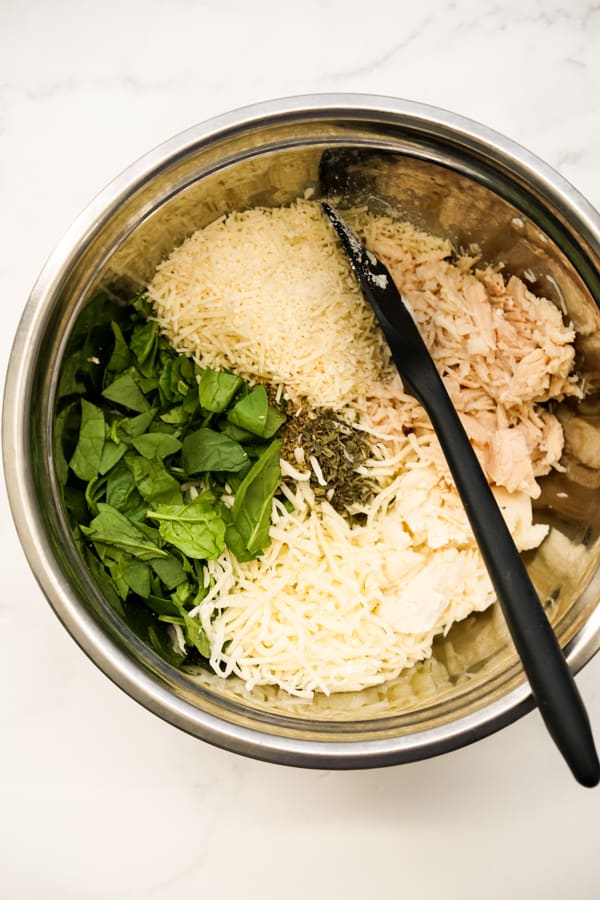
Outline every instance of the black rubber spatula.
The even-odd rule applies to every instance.
[[[536,701],[548,730],[577,780],[585,786],[596,786],[600,780],[600,767],[586,710],[562,652],[460,420],[408,308],[384,265],[365,249],[358,238],[327,202],[322,202],[323,209],[331,221],[349,258],[363,291],[378,319],[405,387],[422,405],[428,414],[443,450]]]

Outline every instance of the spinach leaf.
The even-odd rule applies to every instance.
[[[227,414],[227,421],[260,437],[264,433],[269,406],[266,388],[262,385],[257,385],[244,397],[239,400]]]
[[[153,374],[155,365],[158,346],[158,323],[155,321],[148,321],[135,326],[130,341],[130,347],[136,358],[139,371],[145,376],[149,378]]]
[[[133,559],[122,562],[122,574],[129,588],[135,593],[142,597],[147,599],[151,592],[152,582],[150,565],[140,560]]]
[[[151,570],[148,563],[136,559],[128,553],[115,547],[103,544],[96,545],[96,549],[104,565],[109,572],[115,587],[122,600],[126,600],[131,591],[144,598],[149,593],[151,586]]]
[[[186,437],[183,442],[181,458],[181,464],[185,472],[189,475],[205,472],[217,471],[222,472],[236,472],[244,468],[248,460],[248,455],[241,445],[224,434],[212,430],[208,428],[201,428]]]
[[[178,451],[182,446],[180,441],[172,435],[166,433],[156,432],[142,434],[138,437],[133,438],[132,444],[138,452],[144,457],[148,459],[162,459]]]
[[[178,616],[179,612],[178,607],[170,600],[151,593],[145,600],[147,606],[160,616]]]
[[[202,657],[210,658],[210,644],[200,621],[195,617],[190,615],[186,607],[188,605],[197,606],[206,594],[206,589],[200,589],[196,596],[190,588],[188,583],[177,590],[172,594],[172,599],[177,611],[178,615],[161,615],[160,620],[173,624],[179,624],[182,628],[186,645],[196,648]]]
[[[162,352],[160,360],[160,372],[158,385],[162,401],[166,403],[176,403],[189,394],[191,385],[196,386],[194,372],[194,365],[189,358],[182,356],[174,356],[170,353]]]
[[[189,557],[197,559],[216,559],[223,551],[225,544],[225,525],[217,508],[215,498],[205,491],[189,504],[177,506],[162,504],[147,513],[148,518],[158,521],[160,534],[163,540],[175,546]]]
[[[124,455],[128,448],[125,443],[116,444],[111,440],[107,440],[104,444],[102,451],[99,467],[99,473],[103,475],[110,471],[119,461]]]
[[[95,555],[87,545],[84,549],[84,556],[86,563],[89,568],[96,583],[101,590],[102,594],[114,611],[123,618],[125,618],[125,612],[120,594],[115,588],[115,584],[96,555]]]
[[[279,484],[281,473],[279,457],[281,441],[275,440],[267,448],[250,470],[237,490],[232,511],[233,524],[239,534],[248,553],[255,555],[268,545],[273,496]]]
[[[224,434],[233,440],[240,443],[256,441],[256,435],[231,423],[226,420],[222,420],[218,423],[218,427],[222,434]]]
[[[180,610],[181,618],[181,623],[184,633],[185,643],[196,648],[203,657],[209,659],[211,654],[209,641],[198,619],[189,615],[182,606]]]
[[[286,415],[273,407],[269,406],[266,419],[264,430],[262,435],[263,439],[268,439],[274,436],[277,431],[284,423],[287,419]]]
[[[71,484],[67,483],[63,490],[63,495],[65,507],[68,512],[71,523],[74,524],[88,523],[89,519],[89,513],[85,496],[81,489],[75,487]]]
[[[146,377],[140,376],[138,369],[130,369],[129,373],[137,384],[144,395],[150,394],[158,389],[158,377],[154,375]]]
[[[170,410],[159,417],[164,423],[176,425],[181,425],[186,423],[190,417],[188,413],[184,408],[182,404],[174,407]]]
[[[136,504],[142,499],[135,488],[135,483],[133,475],[127,465],[123,461],[108,473],[106,491],[106,499],[108,504],[120,511],[129,513],[128,507],[131,506],[132,498],[135,504]]]
[[[170,555],[164,559],[157,559],[152,561],[152,567],[155,572],[168,590],[170,590],[187,581],[187,575],[179,561],[174,556]]]
[[[178,504],[182,502],[180,485],[173,476],[169,474],[160,460],[149,459],[139,456],[132,456],[126,455],[124,460],[132,474],[137,490],[144,500],[148,502],[158,502]]]
[[[197,390],[189,390],[183,399],[182,408],[190,419],[200,408],[200,404]]]
[[[123,435],[132,438],[137,437],[145,433],[152,423],[156,413],[156,409],[150,409],[134,417],[123,419],[119,422],[119,427]]]
[[[255,558],[256,553],[250,553],[246,546],[246,542],[232,521],[226,524],[225,541],[227,546],[233,553],[239,562],[244,562],[249,561]]]
[[[73,353],[63,364],[61,371],[58,388],[58,397],[61,398],[69,396],[73,394],[84,394],[86,391],[86,386],[81,376],[80,369],[84,361],[81,353]]]
[[[89,527],[80,526],[81,531],[89,541],[100,544],[104,544],[111,548],[121,549],[140,559],[145,561],[161,557],[166,558],[168,554],[151,541],[125,516],[116,509],[105,503],[98,503],[99,514],[90,523]]]
[[[200,403],[203,408],[215,413],[223,412],[230,404],[243,382],[240,377],[228,372],[205,369],[201,375],[199,385],[199,397]]]
[[[102,391],[102,396],[111,401],[129,409],[142,413],[146,412],[149,408],[149,404],[131,374],[127,373],[115,379],[107,388]]]
[[[98,511],[97,504],[103,496],[105,492],[106,482],[106,478],[98,476],[89,481],[85,491],[85,497],[86,503],[91,515],[96,516]]]
[[[89,481],[98,474],[103,450],[105,434],[105,420],[102,411],[93,404],[82,398],[81,403],[81,423],[78,442],[69,464],[76,476],[84,481]]]
[[[68,428],[68,421],[72,414],[75,407],[79,405],[79,401],[74,401],[64,406],[56,415],[53,438],[53,445],[57,478],[61,486],[65,486],[68,478],[69,468],[65,455],[65,439]]]
[[[111,322],[111,327],[114,337],[114,345],[112,354],[106,365],[106,370],[116,372],[124,370],[128,367],[130,359],[129,349],[118,322]]]

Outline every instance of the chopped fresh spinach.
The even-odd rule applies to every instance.
[[[217,432],[205,427],[193,432],[186,437],[183,442],[181,461],[184,471],[189,475],[205,472],[217,471],[224,472],[239,472],[248,464],[248,455],[241,445],[223,433]]]
[[[227,414],[228,421],[234,425],[261,437],[265,429],[269,404],[266,390],[263,385],[257,385],[245,396],[238,401]]]
[[[148,402],[137,383],[129,372],[128,372],[113,381],[110,385],[103,390],[102,395],[104,398],[129,409],[135,411],[142,413],[148,411]]]
[[[267,412],[265,425],[262,436],[264,439],[268,439],[274,436],[279,429],[287,420],[287,416],[283,413],[269,406]]]
[[[158,325],[155,321],[141,322],[134,329],[130,341],[130,347],[137,360],[137,366],[140,372],[145,376],[149,378],[154,374],[156,355],[158,348]]]
[[[113,507],[105,503],[98,503],[99,514],[91,521],[89,526],[80,526],[82,532],[93,544],[104,544],[110,547],[121,549],[142,560],[147,560],[159,557],[168,557],[167,553],[150,540],[125,516]]]
[[[103,445],[98,471],[102,476],[110,471],[123,456],[127,450],[127,445],[124,443],[115,443],[110,440],[106,440]]]
[[[148,459],[163,459],[177,452],[182,446],[180,441],[174,436],[167,433],[156,432],[154,433],[145,433],[133,438],[132,443],[133,447],[144,457]]]
[[[225,411],[244,382],[240,377],[228,372],[223,372],[210,369],[205,369],[201,375],[199,385],[199,399],[202,407],[215,413],[220,413]]]
[[[236,374],[198,367],[190,358],[176,353],[160,333],[144,295],[125,305],[121,299],[102,294],[81,318],[82,334],[72,341],[72,352],[61,369],[54,438],[55,465],[75,540],[107,602],[168,661],[176,665],[210,656],[210,644],[198,619],[190,613],[208,593],[207,560],[216,559],[226,546],[241,562],[256,558],[268,544],[272,501],[280,480],[280,441],[272,440],[286,417],[270,405],[264,385],[251,388]]]
[[[225,544],[225,524],[216,503],[216,499],[209,491],[205,491],[187,505],[170,505],[160,504],[153,510],[148,511],[147,517],[158,522],[159,532],[164,541],[175,546],[191,559],[216,559],[223,551]]]
[[[187,574],[181,563],[173,556],[169,556],[165,559],[158,559],[152,560],[152,567],[167,589],[171,590],[175,588],[180,584],[187,582]]]
[[[117,322],[112,322],[111,325],[114,337],[114,345],[113,350],[106,367],[107,371],[122,371],[129,366],[130,358],[130,351],[121,329]]]
[[[161,460],[155,459],[148,459],[140,455],[127,455],[124,460],[132,474],[135,485],[139,493],[146,501],[178,503],[183,502],[179,483],[167,470]]]
[[[125,437],[134,438],[143,435],[151,425],[156,414],[156,409],[149,409],[134,417],[116,421],[117,426]]]
[[[232,509],[233,524],[241,537],[248,553],[255,555],[267,546],[271,515],[272,501],[281,478],[280,455],[281,441],[273,441],[250,470],[235,493],[235,499]]]
[[[69,464],[75,475],[83,481],[88,481],[96,477],[99,471],[101,462],[105,436],[105,421],[103,413],[98,407],[82,398],[81,403],[81,423],[78,442]]]

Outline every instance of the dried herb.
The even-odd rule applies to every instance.
[[[354,504],[365,505],[377,491],[374,482],[366,476],[356,471],[370,455],[369,441],[365,433],[354,428],[328,408],[307,409],[303,407],[292,409],[288,403],[285,411],[288,417],[281,432],[282,444],[281,457],[298,468],[294,450],[299,447],[304,451],[305,468],[311,472],[311,487],[318,498],[327,499],[338,513],[349,515]],[[326,484],[321,484],[309,461],[312,455],[317,460]]]

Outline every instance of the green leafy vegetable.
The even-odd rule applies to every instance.
[[[127,305],[100,294],[80,317],[81,331],[71,342],[72,352],[61,370],[54,436],[55,464],[75,540],[105,598],[137,634],[173,665],[210,656],[210,644],[198,618],[190,614],[208,593],[206,562],[222,554],[226,545],[241,562],[255,558],[267,544],[273,495],[279,482],[279,442],[271,440],[285,420],[283,413],[269,405],[266,389],[261,385],[251,389],[234,373],[199,368],[192,359],[176,353],[149,317],[150,307],[144,295]],[[232,509],[219,499],[225,491],[234,496]]]
[[[88,547],[84,547],[84,558],[98,586],[102,591],[103,595],[110,605],[121,617],[125,618],[125,612],[120,594],[115,588],[115,584],[98,558]]]
[[[225,421],[220,422],[218,426],[222,434],[226,435],[236,442],[242,443],[255,442],[256,440],[256,435],[225,420]]]
[[[132,440],[132,444],[139,453],[144,457],[148,459],[163,459],[177,452],[182,446],[181,442],[175,437],[167,433],[156,432],[158,433],[144,433]]]
[[[183,356],[167,356],[163,353],[161,360],[161,369],[158,384],[161,397],[164,402],[172,403],[181,402],[181,398],[190,394],[190,389],[193,384],[195,388],[195,379],[194,366],[191,360]]]
[[[269,406],[264,429],[262,436],[264,439],[268,439],[274,436],[281,426],[285,423],[287,416],[283,413]]]
[[[205,632],[198,620],[187,613],[185,609],[181,609],[181,624],[184,631],[186,642],[197,649],[200,655],[208,659],[211,655],[209,642]]]
[[[95,515],[98,513],[98,509],[97,505],[105,491],[106,478],[102,478],[97,476],[88,482],[85,492],[85,500],[91,515]]]
[[[239,400],[227,414],[227,421],[260,437],[264,434],[269,406],[266,388],[262,385],[257,385],[244,397]]]
[[[117,423],[123,435],[132,438],[140,436],[145,433],[150,426],[156,414],[156,410],[149,409],[137,416],[127,419],[122,420]]]
[[[187,575],[181,563],[173,556],[169,555],[166,559],[157,559],[152,561],[152,567],[165,586],[170,590],[187,581]]]
[[[124,550],[139,559],[148,560],[160,557],[166,558],[168,554],[151,541],[125,516],[117,510],[105,503],[98,503],[99,513],[90,523],[89,527],[80,526],[82,533],[91,541]]]
[[[189,557],[197,559],[215,559],[222,553],[225,545],[225,524],[217,507],[215,497],[206,490],[190,503],[184,506],[158,505],[156,509],[147,513],[149,518],[158,521],[160,534],[163,540],[175,546]]]
[[[199,385],[199,397],[200,403],[203,408],[215,413],[221,413],[228,407],[243,383],[241,378],[229,372],[222,372],[206,368],[201,375]]]
[[[68,420],[72,416],[75,405],[79,405],[78,400],[65,405],[56,415],[55,424],[53,445],[56,471],[59,484],[65,486],[68,478],[69,470],[69,466],[65,454],[65,439],[68,429]]]
[[[122,512],[124,512],[131,503],[134,496],[134,502],[138,502],[141,498],[135,487],[135,483],[133,475],[125,463],[121,461],[108,475],[106,485],[106,499],[108,504]]]
[[[148,563],[135,559],[124,563],[122,569],[124,579],[129,589],[141,597],[148,598],[151,592],[152,586],[152,571]]]
[[[81,423],[78,442],[69,464],[74,473],[83,481],[89,481],[98,474],[101,461],[105,435],[105,420],[102,411],[93,404],[82,398],[81,403]]]
[[[122,332],[121,328],[117,322],[111,322],[111,327],[114,337],[114,348],[106,367],[107,371],[122,371],[128,367],[130,359],[130,354],[129,349]]]
[[[166,423],[176,425],[183,425],[188,421],[189,413],[184,409],[183,405],[173,407],[173,408],[160,416],[161,420]]]
[[[148,501],[178,503],[182,502],[180,485],[174,477],[168,473],[163,463],[159,460],[148,459],[141,456],[126,456],[124,460],[132,474],[137,490],[144,500]]]
[[[98,471],[101,475],[105,474],[115,466],[123,456],[127,450],[127,445],[123,443],[119,444],[114,443],[109,440],[104,442]]]
[[[111,401],[132,410],[142,413],[148,411],[148,403],[138,385],[131,375],[127,373],[116,379],[106,388],[102,392],[102,396]]]
[[[232,513],[233,524],[239,534],[248,553],[255,555],[267,546],[273,498],[281,477],[281,470],[279,457],[281,441],[273,441],[249,471],[236,492]]]
[[[158,324],[154,321],[148,321],[137,325],[134,329],[130,342],[130,347],[136,358],[139,371],[148,378],[153,374],[158,346]]]
[[[224,434],[212,430],[208,428],[202,428],[186,436],[183,442],[181,460],[184,471],[189,475],[210,471],[233,472],[241,471],[248,464],[248,455],[241,445]]]

